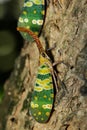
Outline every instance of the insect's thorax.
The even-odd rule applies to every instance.
[[[45,54],[44,52],[45,56],[44,58],[42,54],[39,55],[39,58],[40,66],[44,64],[47,64],[45,65],[49,66],[50,69],[52,69],[52,64],[49,58],[46,53]]]

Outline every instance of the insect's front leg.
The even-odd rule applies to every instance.
[[[62,4],[63,0],[53,0],[53,3],[57,5],[58,4],[62,9]]]

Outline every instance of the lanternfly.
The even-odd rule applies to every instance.
[[[30,105],[30,111],[35,120],[41,123],[44,123],[48,121],[50,117],[53,105],[54,99],[54,89],[53,85],[52,76],[55,77],[53,76],[54,74],[52,64],[50,59],[44,50],[39,39],[38,38],[33,32],[28,29],[22,28],[23,27],[18,27],[17,30],[19,31],[26,32],[30,35],[32,36],[36,43],[39,50],[40,55],[39,56],[39,60],[40,64],[39,65],[37,74],[36,79],[34,86],[34,91],[33,89],[32,97]]]

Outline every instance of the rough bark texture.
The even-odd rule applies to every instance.
[[[43,45],[46,49],[49,48],[53,47],[55,44],[55,48],[50,51],[51,52],[50,57],[53,61],[53,62],[57,62],[61,63],[56,65],[56,70],[61,80],[65,85],[66,87],[66,91],[61,84],[60,86],[59,84],[59,89],[58,94],[56,91],[55,98],[54,107],[49,121],[47,123],[43,124],[37,123],[32,117],[29,112],[29,105],[34,83],[35,78],[38,66],[39,55],[38,50],[35,43],[25,43],[20,55],[15,64],[14,71],[11,75],[5,86],[5,90],[6,96],[3,102],[5,101],[9,102],[6,104],[3,103],[2,109],[4,105],[6,105],[5,113],[3,118],[2,125],[0,129],[3,127],[3,130],[59,130],[87,130],[87,1],[85,0],[50,0],[48,4],[45,23],[41,34],[40,39]]]

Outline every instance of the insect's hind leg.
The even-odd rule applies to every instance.
[[[56,70],[54,70],[53,78],[54,80],[55,85],[57,93],[58,91],[60,90],[58,90],[60,86],[61,86],[64,91],[68,92],[67,88],[64,82],[62,81],[61,80],[59,76],[60,75],[58,75]],[[53,63],[53,67],[57,65],[62,63],[69,67],[71,66],[67,63],[64,63],[64,61],[59,61],[61,62],[57,61]],[[57,82],[58,80],[58,84]],[[57,78],[58,79],[56,79],[56,78]],[[56,80],[56,83],[55,81]]]

